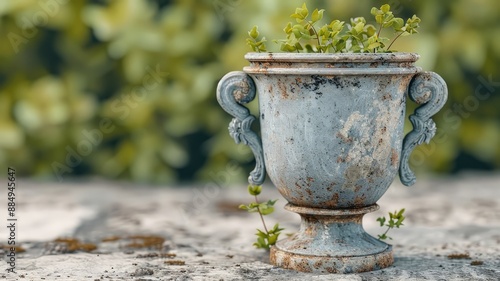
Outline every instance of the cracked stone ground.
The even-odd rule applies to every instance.
[[[382,231],[375,219],[394,209],[406,208],[405,227],[389,232],[394,249],[395,264],[388,268],[368,273],[344,275],[330,275],[299,273],[270,266],[267,252],[253,248],[255,228],[260,227],[259,216],[241,211],[236,206],[250,201],[244,184],[230,189],[218,189],[213,185],[171,188],[132,185],[118,182],[92,181],[64,183],[39,183],[28,180],[18,180],[16,194],[18,220],[16,238],[21,247],[17,255],[16,274],[5,272],[9,265],[1,263],[0,279],[11,280],[305,280],[428,280],[500,280],[500,175],[462,175],[448,179],[421,180],[412,188],[404,187],[396,181],[379,202],[380,210],[365,216],[364,225],[368,232],[375,236]],[[285,201],[272,186],[266,186],[261,199],[280,198],[275,212],[266,219],[272,226],[276,221],[286,228],[285,234],[298,230],[299,216],[283,210]],[[5,227],[0,233],[0,244],[6,245],[7,235]],[[5,195],[0,201],[0,206],[8,207]],[[2,218],[6,223],[6,210]]]

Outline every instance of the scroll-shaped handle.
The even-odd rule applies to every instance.
[[[217,88],[217,99],[221,107],[228,113],[234,117],[229,125],[229,133],[237,144],[242,142],[250,147],[254,155],[256,162],[256,166],[250,174],[248,181],[251,185],[260,185],[264,182],[265,176],[265,169],[262,144],[261,140],[255,132],[251,131],[251,124],[256,118],[250,114],[250,111],[242,105],[252,101],[256,95],[256,89],[253,80],[246,73],[239,71],[234,71],[225,75],[220,81]]]
[[[439,75],[433,72],[423,72],[415,75],[410,83],[409,90],[409,95],[410,99],[418,104],[421,104],[409,118],[413,126],[413,130],[406,135],[403,141],[402,153],[399,171],[400,179],[403,184],[407,186],[411,186],[416,182],[416,178],[414,174],[411,170],[408,162],[411,154],[415,147],[425,142],[429,143],[436,133],[436,126],[431,117],[437,113],[443,107],[447,100],[448,92],[446,83]]]

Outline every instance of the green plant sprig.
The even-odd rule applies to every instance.
[[[265,37],[264,37],[259,40],[258,41],[259,33],[258,28],[259,27],[255,26],[248,32],[249,38],[245,39],[247,40],[247,44],[251,47],[254,52],[267,52],[265,44],[266,40]]]
[[[257,212],[259,215],[263,225],[264,231],[258,229],[256,234],[257,240],[253,245],[257,248],[269,249],[273,245],[276,243],[279,236],[284,229],[279,227],[277,222],[272,229],[268,229],[263,216],[268,215],[274,212],[274,205],[277,200],[269,200],[260,204],[257,196],[262,192],[262,186],[256,186],[248,185],[248,191],[250,195],[254,196],[256,202],[251,202],[250,204],[246,205],[243,204],[238,207],[251,213]]]
[[[371,9],[371,13],[375,18],[376,22],[379,24],[379,28],[377,34],[379,37],[383,28],[392,27],[396,35],[386,49],[387,52],[390,48],[397,39],[402,36],[407,36],[418,32],[417,30],[421,21],[415,14],[413,17],[407,19],[406,24],[402,18],[395,17],[390,9],[390,5],[384,4],[378,10],[375,6]],[[387,40],[389,39],[383,38]]]
[[[387,234],[391,229],[396,228],[400,228],[400,226],[403,226],[403,222],[405,218],[404,214],[405,210],[404,208],[398,211],[394,211],[394,213],[389,212],[389,220],[386,220],[385,216],[377,218],[377,220],[380,224],[381,227],[387,227],[386,231],[382,234],[377,236],[379,240],[392,239],[391,237],[387,236]]]
[[[323,19],[324,9],[320,10],[316,9],[310,14],[305,2],[300,8],[296,8],[295,12],[290,17],[296,19],[296,24],[288,23],[283,30],[286,35],[286,39],[272,41],[280,44],[280,50],[284,52],[332,53],[375,53],[392,52],[391,48],[395,41],[400,37],[418,33],[417,29],[421,20],[415,15],[411,18],[407,19],[406,23],[402,18],[395,17],[390,9],[390,5],[386,4],[382,5],[379,10],[375,7],[371,8],[371,13],[375,18],[375,20],[378,25],[378,30],[373,24],[367,24],[366,18],[360,17],[351,19],[349,25],[342,21],[334,20],[318,29],[317,25]],[[249,33],[250,38],[247,38],[247,44],[256,52],[266,52],[265,38],[258,40],[259,34],[255,25]],[[392,40],[381,36],[382,31],[387,28],[391,28],[395,35]],[[387,46],[384,42],[390,42]]]

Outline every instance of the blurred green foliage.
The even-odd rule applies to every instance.
[[[180,0],[175,1],[119,0],[19,0],[0,2],[0,34],[3,39],[0,49],[0,167],[15,166],[19,175],[63,179],[74,176],[91,175],[147,182],[172,182],[182,180],[213,180],[232,160],[245,166],[223,181],[244,182],[252,163],[252,155],[246,147],[235,145],[227,133],[230,117],[220,109],[215,99],[215,90],[218,80],[227,72],[241,69],[246,63],[242,56],[249,51],[245,41],[248,29],[257,24],[269,39],[280,37],[292,11],[304,1]],[[445,173],[477,168],[491,170],[500,167],[500,49],[500,1],[489,0],[421,1],[310,1],[306,3],[311,8],[325,8],[325,18],[348,19],[355,16],[370,17],[370,8],[388,2],[398,16],[406,18],[416,14],[422,19],[420,34],[398,41],[393,47],[398,50],[421,53],[419,64],[426,70],[435,70],[447,81],[450,93],[449,103],[436,119],[439,133],[437,140],[415,152],[413,163],[416,169]],[[255,101],[250,108],[257,110]]]

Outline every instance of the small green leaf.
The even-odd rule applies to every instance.
[[[419,27],[419,23],[421,22],[420,18],[419,18],[415,15],[413,15],[413,17],[408,19],[406,24],[405,27],[404,26],[406,32],[410,34],[418,33],[417,28]]]
[[[254,26],[248,33],[250,37],[254,38],[252,39],[257,39],[259,35],[258,28],[257,26]]]
[[[300,14],[294,13],[296,14],[292,14],[291,17],[297,19],[295,20],[299,23],[301,23],[305,20],[304,19]]]
[[[260,207],[260,211],[262,215],[268,215],[274,212],[274,207],[269,207],[271,206],[263,205],[267,207]]]
[[[257,206],[256,203],[251,203],[247,205],[243,205],[243,204],[239,206],[239,209],[245,210],[249,212],[255,212],[259,211],[257,209],[258,204]]]
[[[405,208],[401,209],[397,214],[397,217],[401,217],[404,213],[405,212]]]
[[[380,217],[375,220],[380,222],[380,225],[381,227],[384,226],[386,220],[385,217]]]
[[[385,4],[381,6],[380,10],[384,13],[388,13],[390,10],[390,5],[386,4]]]
[[[314,23],[322,19],[323,17],[324,9],[318,10],[319,9],[315,9],[312,14],[311,17],[312,22]]]
[[[396,210],[394,213],[390,212],[389,213],[389,217],[391,220],[395,218],[395,216]]]
[[[277,241],[278,237],[278,235],[270,235],[268,238],[268,244],[271,245],[275,245]]]
[[[401,30],[404,25],[405,24],[403,19],[401,18],[394,18],[393,20],[392,18],[393,24],[394,25],[392,25],[395,31],[401,31]]]
[[[358,22],[353,28],[354,31],[358,34],[362,33],[364,28],[364,23],[362,22]]]
[[[247,38],[247,45],[249,45],[253,51],[258,51],[256,50],[257,48],[253,40],[249,38]]]
[[[259,195],[260,194],[262,190],[262,186],[257,186],[249,185],[248,187],[248,191],[250,195],[255,196]],[[259,46],[263,44],[263,41],[257,43],[257,46]]]
[[[281,228],[280,228],[278,223],[276,223],[273,228],[274,229],[272,229],[274,233],[278,232],[285,229]]]
[[[290,35],[292,32],[292,23],[290,22],[288,22],[287,26],[282,30],[288,35]]]
[[[290,43],[282,43],[280,47],[280,50],[286,52],[294,52],[296,50],[294,46],[289,44]]]
[[[358,17],[354,18],[354,20],[356,23],[363,22],[361,23],[366,24],[367,21],[366,20],[364,17]]]
[[[269,248],[269,245],[266,243],[264,238],[260,237],[256,240],[258,241],[252,245],[256,246],[254,247],[267,249]]]
[[[305,46],[305,50],[306,49],[308,53],[316,53],[316,51],[311,44],[306,44]]]
[[[370,44],[365,48],[368,50],[370,50],[375,49],[381,46],[381,43],[379,42],[375,42]]]
[[[299,24],[297,24],[292,27],[292,31],[296,38],[298,39],[302,37],[308,33],[305,32],[307,32],[304,26]]]
[[[308,12],[305,2],[302,6],[302,8],[296,8],[295,13],[290,16],[293,18],[295,18],[298,23],[302,23],[307,17],[308,16]]]
[[[296,50],[299,50],[300,51],[304,49],[302,45],[298,42],[296,42],[295,45]]]
[[[344,27],[345,22],[337,20],[333,20],[329,25],[330,28],[332,32],[339,31],[341,31]]]
[[[275,200],[268,200],[267,204],[271,206],[272,206],[279,200],[277,199]]]
[[[309,14],[308,9],[305,2],[304,2],[301,9],[301,14],[303,17],[303,19],[307,18],[308,14]]]
[[[260,204],[259,204],[255,202],[251,202],[248,206],[251,208],[255,208],[259,207]]]
[[[367,36],[369,37],[376,36],[377,30],[373,25],[370,24],[365,26]]]
[[[268,234],[258,229],[257,230],[256,236],[257,235],[259,237],[263,238],[267,238]]]

